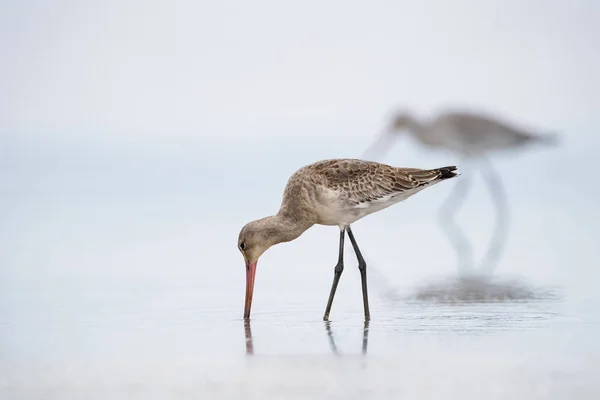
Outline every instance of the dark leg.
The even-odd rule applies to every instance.
[[[469,171],[458,178],[453,190],[450,195],[442,205],[439,210],[438,215],[440,224],[456,251],[459,259],[459,272],[464,275],[467,272],[471,272],[473,267],[472,255],[468,240],[456,223],[454,217],[460,206],[462,204],[471,185],[471,178],[468,174],[472,171]]]
[[[344,267],[343,263],[344,241],[345,229],[341,229],[340,233],[339,248],[339,253],[338,262],[334,269],[334,278],[329,297],[325,313],[323,318],[324,322],[328,320],[332,304],[338,284],[340,278]]]
[[[509,220],[509,215],[508,204],[506,194],[499,175],[495,171],[487,159],[482,160],[482,168],[481,170],[489,189],[496,208],[496,220],[495,229],[488,250],[485,255],[480,268],[485,273],[491,273],[496,266],[504,250],[507,240]]]
[[[347,227],[347,232],[350,239],[356,255],[358,260],[358,266],[361,276],[362,286],[363,300],[365,319],[366,321],[370,320],[370,314],[368,300],[367,284],[366,263],[362,255],[352,232],[350,226]]]

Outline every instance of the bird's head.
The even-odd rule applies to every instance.
[[[300,220],[280,215],[279,214],[267,217],[247,223],[240,231],[238,239],[238,248],[244,257],[246,268],[246,296],[244,314],[244,319],[249,320],[256,271],[256,267],[259,257],[272,246],[284,242],[288,242],[298,237],[314,223],[309,220]]]
[[[264,219],[261,220],[251,221],[244,226],[239,233],[238,242],[238,247],[244,258],[247,263],[256,263],[258,259],[267,249],[271,247],[269,230],[264,222]]]
[[[244,314],[244,319],[249,319],[252,301],[256,270],[257,263],[260,256],[276,242],[273,237],[268,218],[258,220],[247,223],[241,230],[238,239],[238,248],[244,257],[246,268],[246,294]]]
[[[361,156],[364,159],[373,159],[382,157],[390,148],[400,134],[403,133],[416,134],[422,130],[422,128],[416,119],[409,113],[407,111],[399,110],[392,114],[388,124],[380,134]]]
[[[415,119],[412,115],[405,111],[398,111],[392,118],[388,130],[393,133],[399,133],[403,131],[407,131],[411,133],[417,129],[419,125]]]

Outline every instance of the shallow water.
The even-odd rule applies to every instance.
[[[190,161],[190,166],[159,160],[126,168],[126,164],[112,170],[66,166],[40,172],[14,171],[14,185],[2,198],[0,268],[0,399],[9,399],[316,399],[443,399],[597,399],[600,392],[600,329],[596,229],[591,195],[572,198],[569,208],[556,190],[554,176],[540,173],[535,193],[516,187],[510,198],[515,203],[510,243],[494,279],[456,279],[455,254],[437,227],[433,211],[451,187],[432,189],[411,202],[361,221],[353,230],[368,263],[372,321],[364,327],[359,276],[351,249],[346,249],[346,264],[328,325],[321,321],[337,255],[337,229],[315,226],[294,242],[271,248],[259,262],[251,325],[242,322],[245,277],[242,259],[235,247],[238,232],[244,222],[271,212],[279,205],[281,184],[298,162],[293,160],[257,188],[246,182],[254,196],[239,200],[240,189],[226,186],[224,173]],[[485,248],[489,215],[476,196],[461,219],[478,249]],[[189,188],[199,175],[206,178],[204,188]],[[248,176],[259,173],[263,167],[249,165]],[[506,174],[519,176],[518,164]],[[218,201],[206,192],[222,194]],[[258,157],[265,163],[280,161]],[[591,188],[578,183],[578,191]]]
[[[46,285],[46,292],[32,280],[24,287],[12,286],[12,299],[29,299],[16,314],[4,314],[0,326],[4,345],[0,360],[0,391],[3,399],[55,399],[78,398],[94,399],[277,398],[441,398],[590,398],[596,398],[600,389],[597,379],[600,363],[600,320],[593,304],[572,302],[559,295],[532,297],[517,300],[473,301],[446,301],[447,293],[440,297],[432,296],[431,282],[424,284],[430,295],[427,300],[372,290],[373,320],[365,325],[362,321],[359,299],[346,309],[343,296],[334,306],[331,323],[322,322],[320,307],[302,307],[283,300],[267,309],[256,307],[249,325],[239,318],[240,309],[204,303],[217,292],[203,281],[187,282],[161,279],[129,282],[123,279]],[[455,295],[465,287],[455,279],[437,279],[437,286]],[[508,281],[496,280],[495,293]]]

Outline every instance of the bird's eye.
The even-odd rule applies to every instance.
[[[246,246],[244,242],[242,242],[239,246],[241,250],[245,250]]]

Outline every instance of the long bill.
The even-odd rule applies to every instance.
[[[244,314],[244,319],[247,320],[251,317],[250,316],[252,302],[255,279],[257,261],[252,262],[246,262],[246,292]]]

